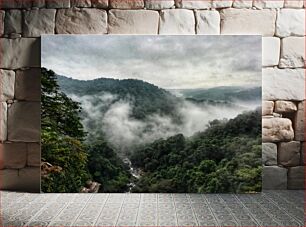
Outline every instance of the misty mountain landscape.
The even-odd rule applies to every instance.
[[[78,159],[78,163],[82,160],[84,172],[79,180],[82,185],[86,179],[90,179],[101,184],[99,192],[251,192],[260,191],[261,185],[261,113],[260,109],[261,101],[261,87],[218,87],[206,89],[171,89],[167,90],[141,80],[129,79],[122,80],[106,78],[84,81],[57,75],[52,71],[43,69],[46,86],[53,84],[57,94],[63,95],[63,104],[67,102],[71,108],[68,112],[71,116],[61,113],[61,120],[55,118],[57,126],[51,125],[56,128],[61,125],[57,121],[62,121],[63,125],[76,120],[75,131],[66,133],[72,137],[76,138],[82,148],[83,157]],[[43,157],[50,162],[59,166],[67,165],[54,157],[54,150],[50,150],[50,144],[46,143],[42,145],[45,150]],[[45,191],[60,191],[57,185],[51,183],[50,179],[45,179],[43,184]],[[43,124],[48,125],[56,113],[52,112],[48,117],[43,117]],[[72,192],[72,188],[62,187],[61,192]],[[57,181],[63,181],[60,176],[53,174]],[[43,100],[44,106],[53,106]],[[45,98],[55,96],[46,94]],[[63,111],[68,111],[66,105]],[[72,135],[79,131],[79,135]],[[74,191],[80,190],[75,187]]]

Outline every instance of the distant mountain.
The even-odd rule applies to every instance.
[[[170,90],[170,92],[176,93],[181,95],[186,98],[191,99],[193,99],[199,101],[215,101],[232,102],[238,100],[245,101],[256,100],[260,100],[261,98],[262,92],[261,87],[248,88],[235,86],[231,87],[224,86],[222,87],[217,87],[206,89],[184,89]]]

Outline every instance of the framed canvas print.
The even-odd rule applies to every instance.
[[[262,85],[261,70],[261,36],[176,36],[122,35],[118,36],[88,35],[47,35],[42,37],[42,176],[42,192],[74,192],[167,193],[252,193],[261,191],[261,89]]]

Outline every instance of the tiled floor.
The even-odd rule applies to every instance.
[[[1,205],[3,221],[4,226],[90,226],[175,226],[292,226],[304,226],[304,195],[303,191],[267,191],[260,194],[246,195],[218,194],[29,194],[23,193],[1,192]]]

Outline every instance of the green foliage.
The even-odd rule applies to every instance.
[[[41,140],[42,142],[42,159],[50,163],[55,166],[60,166],[63,170],[59,173],[51,173],[47,178],[43,178],[42,183],[42,190],[45,192],[79,192],[80,188],[84,185],[85,181],[89,179],[89,175],[87,169],[87,154],[84,145],[81,143],[85,136],[82,125],[80,121],[79,113],[81,109],[79,104],[67,97],[64,93],[59,91],[59,87],[56,81],[56,76],[53,71],[50,71],[43,68],[42,73],[42,128]]]
[[[136,166],[144,171],[143,177],[137,182],[137,186],[132,190],[135,192],[189,192],[194,193],[199,192],[203,193],[212,192],[253,192],[261,190],[261,119],[260,110],[244,113],[228,121],[213,121],[207,130],[187,139],[182,135],[177,135],[164,140],[158,140],[136,151],[132,156],[131,160]]]
[[[124,192],[128,189],[127,185],[130,181],[131,176],[129,172],[128,173],[128,168],[118,156],[112,148],[108,146],[108,144],[102,140],[103,141],[96,141],[95,144],[91,145],[89,149],[88,167],[90,172],[92,175],[94,180],[101,183],[102,187],[100,188],[100,192]]]

